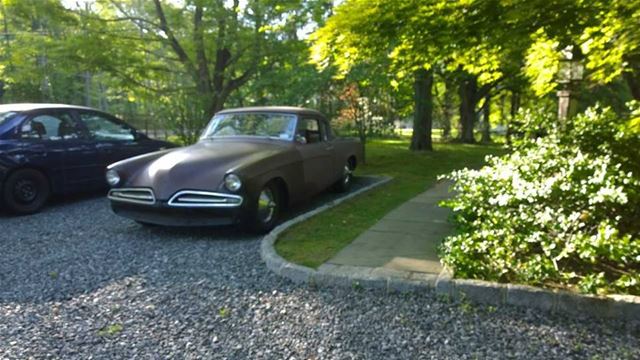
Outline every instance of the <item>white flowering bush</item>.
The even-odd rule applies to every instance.
[[[445,239],[441,249],[443,262],[453,269],[457,277],[473,278],[577,289],[586,293],[623,293],[640,295],[640,138],[623,126],[625,122],[606,110],[592,109],[577,118],[563,130],[525,143],[506,156],[488,158],[488,165],[478,170],[463,169],[446,176],[455,181],[456,197],[443,203],[454,210],[454,219],[460,232]]]

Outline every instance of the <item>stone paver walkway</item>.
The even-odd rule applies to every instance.
[[[433,187],[398,207],[389,213],[326,263],[328,265],[343,265],[390,269],[408,272],[439,274],[442,269],[437,253],[437,247],[441,242],[443,238],[452,233],[454,227],[447,221],[451,210],[439,207],[438,202],[451,196],[448,189],[451,184],[447,182],[439,182]]]

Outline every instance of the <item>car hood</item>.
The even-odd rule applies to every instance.
[[[242,176],[244,168],[256,162],[286,151],[288,147],[285,142],[274,140],[243,140],[218,139],[202,141],[194,145],[173,150],[153,159],[137,169],[135,173],[129,175],[125,181],[124,187],[149,187],[153,189],[157,200],[167,200],[177,191],[186,189],[212,191],[218,190],[226,173],[233,172]]]

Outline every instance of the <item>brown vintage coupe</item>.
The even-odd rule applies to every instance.
[[[143,224],[175,226],[204,226],[242,223],[259,232],[269,231],[277,224],[284,208],[314,195],[333,186],[338,191],[348,191],[352,180],[352,173],[362,157],[362,144],[354,139],[344,139],[335,137],[326,118],[318,111],[289,107],[257,107],[225,110],[215,115],[203,132],[199,142],[190,146],[147,154],[115,163],[107,167],[106,178],[112,188],[108,195],[114,212]]]

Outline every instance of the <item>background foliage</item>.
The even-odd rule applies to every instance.
[[[446,239],[442,247],[443,261],[454,269],[457,276],[552,286],[574,286],[582,292],[597,293],[625,293],[640,295],[640,219],[640,155],[636,149],[640,144],[639,134],[629,130],[627,119],[622,119],[610,110],[594,108],[577,117],[567,125],[568,129],[550,128],[547,136],[524,138],[512,153],[501,158],[491,158],[488,165],[479,170],[464,170],[455,172],[448,177],[456,181],[454,188],[459,194],[445,205],[455,210],[455,220],[461,232]]]
[[[429,149],[430,127],[444,128],[445,137],[455,137],[466,142],[476,142],[475,129],[483,132],[482,141],[491,141],[491,128],[510,129],[520,109],[554,103],[560,51],[569,45],[581,50],[588,71],[579,91],[582,110],[598,101],[620,113],[626,112],[625,102],[640,98],[639,2],[563,0],[494,0],[450,1],[348,0],[336,5],[331,0],[218,0],[212,1],[190,0],[1,0],[0,98],[1,102],[62,102],[91,106],[115,113],[155,136],[177,135],[183,141],[192,142],[212,113],[220,108],[253,105],[298,105],[316,108],[335,118],[352,134],[384,134],[392,123],[413,126],[418,135],[412,145],[416,150]],[[356,86],[362,100],[373,105],[367,118],[348,120],[344,111],[352,86]],[[377,125],[363,130],[374,118]]]

